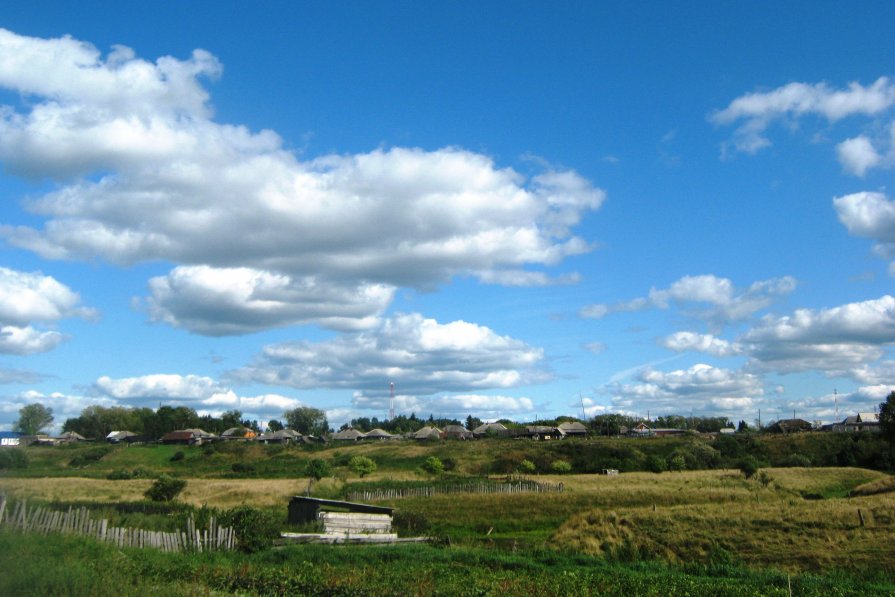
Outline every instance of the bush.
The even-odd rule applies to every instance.
[[[241,474],[253,474],[255,471],[255,467],[252,463],[236,462],[231,465],[231,469],[234,473]]]
[[[172,501],[186,486],[187,482],[182,479],[178,479],[164,474],[160,476],[144,494],[149,499],[153,501],[164,502]]]
[[[370,458],[363,456],[353,456],[348,462],[348,467],[362,478],[367,475],[376,471],[376,463]]]
[[[330,467],[328,462],[324,460],[315,458],[308,461],[305,471],[305,476],[319,481],[320,480],[331,475]]]
[[[431,456],[426,459],[422,466],[422,469],[429,474],[437,476],[442,474],[444,471],[444,465],[440,459],[434,456]]]
[[[667,462],[668,470],[673,471],[681,471],[686,470],[686,460],[684,456],[680,454],[677,454],[670,457]]]
[[[177,451],[171,456],[170,460],[171,462],[175,462],[183,460],[185,457],[185,453],[182,451]]]
[[[535,472],[536,468],[534,463],[531,460],[525,459],[519,463],[518,468],[518,472],[524,474],[531,474]]]
[[[759,463],[755,458],[751,457],[746,457],[739,462],[738,465],[739,470],[742,472],[747,479],[752,478],[759,470]]]
[[[105,477],[109,480],[128,480],[145,477],[149,476],[149,472],[141,468],[136,468],[131,470],[121,469],[111,472]]]
[[[456,469],[457,463],[455,459],[450,457],[442,459],[444,471],[452,471]]]
[[[656,455],[651,455],[647,458],[646,465],[648,471],[655,473],[660,473],[664,472],[668,470],[668,466],[666,460],[660,456]]]
[[[28,467],[28,460],[27,456],[23,450],[15,448],[5,448],[0,451],[0,470],[9,469],[23,469]]]
[[[110,446],[102,446],[88,449],[74,458],[69,462],[69,466],[76,468],[82,467],[100,460],[114,449]]]
[[[559,474],[566,474],[572,471],[572,467],[569,462],[562,460],[556,460],[551,463],[550,467],[553,472]]]
[[[241,506],[225,512],[221,517],[221,524],[232,528],[242,551],[253,553],[270,547],[279,535],[279,520],[271,513],[247,506]]]
[[[416,512],[398,510],[394,512],[393,521],[393,530],[401,536],[418,536],[428,532],[431,526],[430,522],[423,514]]]

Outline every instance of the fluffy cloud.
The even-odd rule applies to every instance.
[[[392,299],[394,288],[380,284],[364,284],[356,288],[335,283],[323,283],[312,277],[297,280],[286,275],[244,268],[213,268],[205,266],[180,266],[167,275],[150,280],[151,298],[147,300],[152,319],[203,334],[215,336],[244,333],[299,323],[316,323],[332,329],[348,330],[371,327]]]
[[[779,297],[791,293],[797,284],[794,278],[788,276],[753,283],[749,288],[738,293],[731,280],[710,275],[686,276],[676,281],[667,289],[651,289],[648,296],[610,305],[596,304],[584,307],[580,312],[581,316],[587,318],[601,318],[611,313],[620,312],[640,311],[653,308],[668,309],[672,304],[685,305],[692,303],[700,303],[710,305],[705,308],[698,308],[689,312],[692,316],[721,323],[745,320],[758,311],[770,305]]]
[[[786,372],[818,370],[831,374],[842,374],[861,367],[880,358],[884,353],[884,346],[895,342],[895,298],[887,295],[879,299],[864,301],[821,310],[799,309],[790,316],[765,318],[742,338],[742,343],[748,346],[752,366],[759,369]]]
[[[272,132],[214,123],[201,78],[217,76],[222,69],[214,57],[198,49],[187,61],[164,57],[153,63],[137,58],[131,50],[117,46],[106,58],[90,45],[69,38],[35,39],[0,30],[0,85],[28,97],[17,106],[0,107],[0,158],[9,170],[61,180],[59,188],[27,203],[27,209],[46,220],[42,228],[4,226],[0,231],[9,242],[49,258],[81,259],[102,258],[119,265],[159,259],[183,266],[152,282],[151,312],[156,319],[208,334],[237,333],[292,323],[313,322],[342,329],[367,325],[396,287],[430,288],[456,275],[470,275],[491,283],[532,286],[556,282],[546,274],[526,268],[554,266],[566,257],[591,251],[592,245],[571,232],[586,212],[600,208],[605,193],[574,172],[550,170],[528,178],[510,169],[497,167],[488,156],[455,148],[435,150],[395,148],[354,155],[329,155],[303,162],[284,149],[281,139]],[[278,305],[262,305],[250,296],[271,284],[279,287]],[[205,280],[212,272],[237,278],[219,291],[209,293]],[[201,295],[213,299],[207,313]],[[321,297],[316,314],[310,302]],[[559,282],[575,281],[574,273]]]
[[[415,313],[385,319],[377,329],[342,336],[320,343],[300,342],[266,346],[256,364],[230,373],[234,379],[299,388],[337,388],[357,390],[365,396],[383,398],[388,392],[388,382],[395,381],[403,395],[425,397],[444,392],[459,392],[512,387],[545,380],[550,376],[543,362],[543,352],[515,339],[497,334],[489,328],[462,321],[443,324]]]
[[[54,348],[67,338],[61,333],[54,330],[43,330],[33,327],[33,323],[50,324],[62,319],[74,317],[93,317],[95,312],[82,306],[79,295],[66,286],[53,278],[37,272],[28,273],[0,267],[0,353],[23,355],[45,352]]]
[[[737,355],[742,353],[742,348],[737,343],[733,343],[714,336],[710,334],[699,334],[691,332],[678,332],[661,340],[660,344],[667,348],[676,352],[693,351],[724,357]]]
[[[850,234],[876,240],[877,244],[874,249],[877,254],[886,259],[892,259],[895,255],[895,203],[879,192],[859,192],[835,198],[833,204],[839,220],[847,229]],[[891,262],[888,270],[895,276],[895,262]]]
[[[883,157],[878,153],[869,139],[863,136],[848,139],[837,145],[837,154],[840,162],[847,171],[858,176],[863,177],[867,171],[879,165],[883,161]]]
[[[688,369],[665,372],[649,369],[639,372],[636,382],[612,385],[605,389],[613,394],[612,402],[614,407],[630,412],[635,411],[643,413],[648,410],[653,414],[677,414],[690,411],[704,415],[718,414],[729,416],[742,416],[742,412],[757,406],[763,398],[764,392],[761,378],[750,373],[713,367],[705,364],[698,364]]]
[[[832,122],[854,115],[873,116],[883,113],[895,103],[895,83],[885,77],[881,77],[867,88],[856,82],[850,83],[846,89],[833,89],[825,83],[812,84],[800,83],[791,83],[770,91],[750,93],[735,99],[724,109],[711,114],[710,119],[716,125],[728,125],[741,122],[734,134],[733,145],[736,150],[752,154],[772,144],[764,132],[775,120],[813,115],[821,116]],[[853,158],[859,147],[854,146],[846,149]]]
[[[19,410],[26,405],[39,403],[52,410],[54,420],[48,431],[55,433],[61,431],[61,427],[66,419],[79,416],[82,410],[89,406],[98,406],[109,407],[118,405],[115,400],[91,396],[69,395],[56,392],[46,394],[33,390],[29,390],[14,395],[4,396],[0,400],[0,429],[11,429],[12,424],[19,418]]]
[[[444,394],[427,397],[395,395],[395,411],[403,413],[415,413],[422,416],[432,414],[438,417],[446,417],[462,419],[469,415],[488,420],[534,414],[535,408],[531,399],[524,397],[514,397],[502,395],[462,394]],[[359,411],[372,411],[384,412],[389,409],[389,398],[381,395],[367,395],[357,391],[352,401],[353,407]]]
[[[153,374],[137,377],[116,379],[105,376],[99,378],[93,385],[90,392],[93,396],[112,401],[117,405],[132,407],[143,406],[155,408],[161,403],[174,406],[187,406],[195,409],[201,414],[218,415],[225,410],[240,410],[245,417],[262,421],[281,417],[283,411],[303,405],[299,400],[277,394],[267,394],[255,396],[241,396],[225,385],[209,377],[194,375],[162,374]]]

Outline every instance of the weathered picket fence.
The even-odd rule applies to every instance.
[[[348,493],[347,500],[360,502],[406,498],[411,497],[429,497],[437,495],[445,495],[465,493],[482,494],[513,494],[534,492],[535,493],[561,493],[564,489],[563,483],[545,483],[533,481],[519,481],[500,483],[481,482],[449,484],[421,487],[392,488],[372,489]]]
[[[219,526],[215,518],[211,517],[207,529],[198,529],[192,516],[188,519],[186,531],[167,532],[109,526],[107,519],[93,520],[86,508],[69,508],[66,512],[40,507],[28,508],[26,501],[17,502],[10,506],[4,496],[0,496],[0,526],[22,532],[76,534],[110,542],[119,547],[153,548],[168,552],[224,550],[234,549],[237,543],[233,528]]]

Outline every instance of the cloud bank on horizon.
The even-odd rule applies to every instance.
[[[802,374],[848,380],[856,386],[840,400],[867,410],[894,388],[895,298],[888,294],[840,304],[790,309],[802,282],[797,274],[751,280],[697,270],[610,302],[583,300],[563,307],[590,336],[568,348],[591,360],[610,354],[617,339],[602,331],[614,318],[661,317],[667,322],[653,342],[655,349],[698,359],[682,369],[659,370],[657,362],[633,367],[625,378],[602,381],[578,372],[591,395],[547,400],[536,389],[567,377],[556,372],[557,354],[538,345],[538,332],[510,336],[513,314],[482,324],[462,318],[443,320],[406,309],[402,295],[438,295],[461,281],[494,292],[574,290],[588,277],[574,268],[599,251],[599,236],[586,224],[600,212],[608,193],[575,169],[543,166],[535,174],[500,165],[489,155],[455,146],[428,149],[396,146],[303,158],[276,132],[217,122],[208,85],[223,76],[223,65],[210,51],[197,49],[186,59],[164,56],[151,62],[122,44],[105,54],[89,43],[69,36],[39,39],[0,29],[0,88],[8,92],[0,109],[0,159],[6,175],[33,185],[16,210],[7,211],[0,228],[9,256],[27,255],[20,266],[0,267],[0,354],[31,359],[80,340],[65,328],[104,327],[104,312],[83,299],[75,276],[65,283],[44,271],[102,263],[115,275],[147,264],[165,271],[145,279],[146,295],[135,298],[130,314],[184,336],[224,341],[239,336],[250,346],[266,333],[287,334],[257,346],[255,358],[212,375],[143,369],[130,376],[94,375],[92,379],[65,380],[71,390],[39,391],[56,373],[0,364],[0,383],[20,386],[0,407],[0,425],[8,425],[22,405],[37,400],[55,408],[58,423],[90,404],[140,406],[183,403],[207,414],[237,409],[264,422],[299,404],[314,404],[315,390],[343,397],[324,406],[335,419],[388,410],[388,381],[399,380],[398,411],[491,419],[580,412],[699,413],[750,419],[756,409],[780,404],[781,378]],[[721,147],[725,161],[771,149],[777,123],[796,131],[847,120],[865,125],[861,132],[834,141],[833,155],[846,175],[860,179],[895,166],[895,82],[884,76],[869,84],[789,83],[772,90],[744,94],[707,116],[716,131],[733,131]],[[895,276],[895,202],[878,188],[833,197],[831,213],[855,242],[869,238],[873,255]],[[816,418],[832,418],[831,392],[787,398]]]

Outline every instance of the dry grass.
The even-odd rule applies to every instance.
[[[44,501],[63,501],[122,502],[144,500],[143,492],[151,485],[152,480],[136,480],[116,481],[80,478],[50,478],[22,479],[8,478],[0,481],[0,489],[16,499],[34,499]],[[256,506],[284,506],[291,497],[305,491],[308,483],[306,479],[289,480],[239,479],[230,480],[212,479],[190,479],[184,491],[177,500],[199,506],[206,504],[213,507],[228,508],[244,504]]]
[[[553,536],[550,542],[563,549],[611,557],[656,557],[679,562],[709,562],[731,557],[752,566],[769,566],[793,570],[817,570],[831,567],[865,569],[880,566],[895,570],[895,503],[885,495],[847,499],[803,499],[801,495],[837,494],[864,481],[883,486],[895,485],[891,476],[861,469],[834,468],[830,469],[766,469],[768,482],[744,479],[738,472],[668,473],[660,475],[634,474],[592,481],[582,479],[572,486],[595,495],[594,507],[569,519]],[[655,498],[655,502],[637,504],[614,491],[620,487],[643,499]]]

